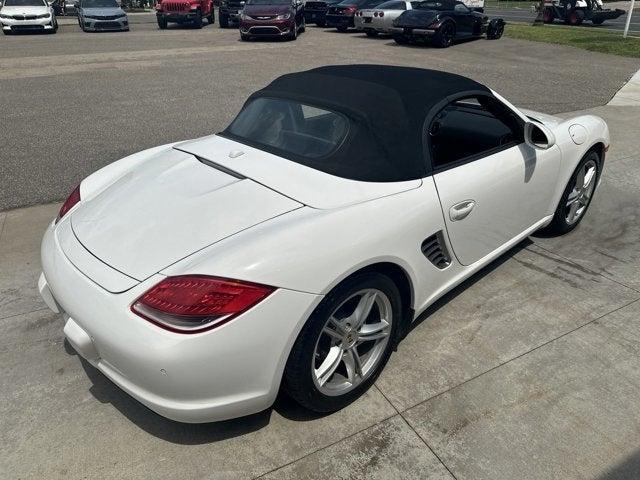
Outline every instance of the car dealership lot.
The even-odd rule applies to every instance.
[[[159,417],[137,403],[76,356],[62,340],[62,319],[46,310],[37,293],[40,235],[59,207],[57,203],[0,213],[0,323],[5,327],[0,346],[0,470],[6,478],[249,478],[265,474],[267,478],[452,478],[463,479],[568,478],[635,478],[640,465],[639,441],[640,289],[637,212],[640,206],[639,142],[635,133],[640,115],[634,107],[602,107],[591,110],[609,121],[613,143],[599,190],[582,226],[569,235],[555,239],[531,238],[446,297],[400,346],[373,390],[347,409],[325,417],[314,416],[281,398],[273,409],[247,418],[207,425],[180,425]],[[589,65],[565,68],[575,50],[510,40],[472,42],[446,51],[393,46],[392,41],[311,28],[294,43],[239,43],[237,31],[174,29],[159,33],[151,23],[126,34],[87,35],[68,25],[56,36],[12,37],[0,40],[0,78],[5,146],[1,164],[0,209],[61,198],[87,173],[123,155],[148,146],[218,131],[240,106],[247,94],[281,73],[328,63],[376,62],[436,67],[472,76],[498,89],[518,105],[553,112],[592,108],[605,103],[638,66],[633,60],[589,53]]]

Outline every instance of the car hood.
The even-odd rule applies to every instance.
[[[48,7],[42,6],[8,6],[0,9],[0,13],[8,15],[23,15],[21,14],[30,15],[36,15],[48,13],[49,11]]]
[[[179,150],[169,149],[152,155],[118,178],[100,192],[83,200],[70,216],[72,229],[79,242],[96,257],[113,268],[139,281],[143,280],[174,263],[205,247],[272,218],[301,207],[301,204],[249,179],[234,175],[203,163],[194,156]]]
[[[247,15],[254,16],[268,16],[284,14],[291,12],[291,7],[288,5],[245,5],[243,12]]]
[[[303,204],[318,209],[330,209],[344,207],[417,188],[423,183],[420,179],[398,182],[368,182],[351,180],[331,175],[249,146],[217,135],[207,137],[179,144],[173,147],[206,159],[253,180]]]
[[[121,8],[117,7],[105,7],[107,8],[99,7],[95,7],[93,8],[85,8],[81,11],[85,14],[104,16],[111,16],[123,14],[125,12]]]
[[[437,19],[439,11],[429,10],[414,9],[403,12],[393,23],[396,27],[426,27],[435,20]]]

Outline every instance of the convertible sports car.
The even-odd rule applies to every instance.
[[[52,310],[62,313],[66,338],[76,351],[128,393],[159,414],[184,422],[205,422],[235,417],[269,408],[281,387],[306,408],[326,413],[346,406],[370,387],[413,320],[442,295],[532,233],[543,228],[550,234],[563,234],[575,228],[586,213],[599,180],[609,143],[608,125],[598,117],[585,115],[565,120],[518,109],[488,87],[464,77],[439,71],[372,65],[324,67],[283,76],[251,95],[233,122],[224,131],[208,137],[152,148],[117,161],[86,178],[71,194],[44,234],[39,292]]]
[[[504,31],[505,21],[500,18],[490,20],[483,13],[469,9],[464,3],[456,0],[428,0],[421,2],[412,2],[413,8],[403,13],[394,21],[391,30],[394,40],[400,44],[405,44],[418,41],[428,41],[436,47],[443,48],[451,46],[455,40],[461,39],[476,38],[486,35],[487,39],[493,40],[501,38]]]

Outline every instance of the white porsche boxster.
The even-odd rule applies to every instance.
[[[125,391],[161,415],[183,422],[209,422],[245,415],[270,407],[281,388],[304,407],[320,412],[337,411],[371,387],[411,322],[439,297],[529,235],[543,228],[549,234],[562,234],[574,229],[585,215],[597,186],[609,144],[608,126],[598,117],[587,115],[567,120],[517,109],[497,93],[471,79],[438,71],[373,65],[330,66],[282,76],[251,96],[226,130],[205,138],[153,148],[119,160],[89,176],[72,192],[44,234],[39,289],[49,307],[63,316],[65,337],[76,351]]]

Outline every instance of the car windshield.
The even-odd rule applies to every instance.
[[[447,2],[423,1],[425,2],[420,2],[415,5],[414,8],[419,9],[442,11],[453,10],[454,6],[454,2]]]
[[[22,7],[35,6],[39,7],[46,6],[44,0],[5,0],[3,6],[8,7]]]
[[[248,5],[286,5],[291,4],[291,0],[249,0],[245,3]]]
[[[291,100],[262,97],[255,99],[245,106],[225,132],[238,140],[279,153],[289,154],[287,158],[319,159],[334,151],[342,142],[348,132],[348,119],[341,114],[307,105]]]
[[[375,7],[381,3],[383,3],[379,0],[345,0],[337,5],[342,6],[356,6],[361,9],[366,8],[371,8]]]
[[[115,8],[120,7],[115,0],[82,0],[81,4],[82,8]]]

